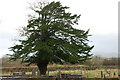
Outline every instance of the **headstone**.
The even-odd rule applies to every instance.
[[[60,76],[61,72],[59,71],[58,70],[57,77],[60,78]]]
[[[13,75],[16,76],[22,76],[23,73],[21,72],[14,72]]]
[[[26,75],[24,70],[22,73],[22,76],[25,76]]]
[[[37,71],[37,77],[40,77],[40,71]]]
[[[71,74],[69,74],[63,73],[65,74],[61,74],[61,78],[66,78]]]
[[[74,80],[82,80],[82,75],[69,75],[67,78],[71,80],[71,79]]]
[[[33,68],[32,73],[32,77],[35,77],[36,76],[36,72]]]

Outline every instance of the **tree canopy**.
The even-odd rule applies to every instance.
[[[69,63],[75,64],[76,63],[81,63],[81,62],[86,60],[89,59],[92,54],[90,54],[91,49],[92,51],[93,46],[89,46],[88,43],[89,30],[86,31],[74,28],[73,25],[78,25],[78,21],[81,15],[73,14],[69,12],[65,11],[70,7],[62,6],[60,2],[56,2],[52,1],[54,2],[49,3],[43,7],[32,8],[32,9],[36,14],[36,16],[34,16],[30,17],[28,21],[28,25],[23,29],[25,38],[17,40],[19,41],[19,44],[16,44],[9,49],[15,53],[11,55],[11,59],[14,60],[21,58],[23,63],[24,62],[30,64],[37,64],[39,68],[40,66],[44,64],[46,67],[49,62],[54,63],[58,63],[62,64],[66,62]]]

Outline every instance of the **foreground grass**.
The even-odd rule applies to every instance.
[[[65,78],[58,78],[60,79],[56,78],[58,79],[54,78],[15,78],[13,79],[16,80],[14,79],[19,80],[119,80],[119,78],[107,78],[109,79],[101,78],[85,78],[79,79],[69,78],[71,79]],[[11,80],[14,78],[9,78]],[[7,79],[8,80],[8,77]],[[5,79],[4,78],[4,80],[5,80]]]
[[[78,75],[82,75],[83,78],[102,78],[102,77],[117,78],[118,76],[118,69],[116,68],[115,70],[114,68],[112,69],[102,67],[102,70],[101,68],[97,69],[99,68],[91,70],[89,69],[92,67],[84,68],[87,66],[83,65],[70,65],[72,66],[68,65],[54,65],[52,66],[48,66],[48,68],[47,75],[51,75],[58,76],[60,74],[68,73],[69,74]],[[32,74],[32,70],[34,70],[37,68],[33,67],[28,67],[27,66],[26,71],[25,68],[18,68],[20,67],[16,68],[11,68],[7,67],[9,68],[4,68],[2,69],[6,71],[2,71],[5,72],[0,74],[1,76],[12,75],[13,75],[13,72],[21,72],[25,71],[25,73],[27,75],[31,75],[31,77],[33,77]],[[93,66],[92,68],[94,68]],[[36,71],[38,71],[37,69]],[[36,73],[37,75],[37,72]]]
[[[101,70],[99,69],[95,70],[65,70],[51,71],[47,72],[47,75],[51,75],[58,76],[60,74],[69,73],[67,74],[78,75],[82,75],[82,77],[89,78],[100,78],[104,77],[113,78],[117,78],[118,76],[118,70],[116,69],[108,70],[106,71],[102,69]],[[1,75],[3,76],[12,75],[12,73],[3,73],[5,74],[0,74]],[[32,72],[27,72],[24,74],[28,75],[32,75]],[[102,71],[102,75],[101,73]]]
[[[82,77],[91,78],[99,78],[106,77],[113,78],[117,78],[118,76],[118,70],[116,69],[112,70],[107,70],[109,71],[101,70],[83,70],[85,71],[81,70],[67,70],[55,71],[51,71],[50,70],[49,75],[53,75],[57,76],[58,73],[63,73],[61,74],[66,73],[76,75],[82,75]],[[102,74],[101,75],[101,73],[102,73]]]

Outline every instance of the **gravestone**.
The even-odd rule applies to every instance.
[[[61,74],[61,78],[69,78],[67,77],[71,74],[63,73],[65,74]]]
[[[13,75],[16,76],[22,76],[23,73],[21,72],[14,72]]]
[[[68,77],[67,78],[71,80],[82,80],[82,75],[68,75]]]
[[[35,77],[36,76],[36,72],[33,68],[32,73],[32,77]]]
[[[81,80],[82,76],[83,75],[68,75],[68,78],[80,78]]]
[[[37,71],[37,77],[40,77],[40,71]]]

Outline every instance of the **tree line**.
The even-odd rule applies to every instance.
[[[118,59],[120,59],[115,57],[111,58],[105,58],[97,56],[93,56],[92,59],[88,60],[80,65],[94,66],[118,66]],[[13,62],[9,61],[9,58],[8,57],[4,57],[0,59],[2,63],[2,67],[12,67],[13,65],[17,67],[18,66],[25,66],[25,64],[21,64],[21,60],[20,59],[16,61],[11,61]],[[50,65],[53,63],[48,64]],[[34,66],[36,65],[31,65]],[[70,63],[69,65],[71,65]]]
[[[110,58],[106,58],[98,56],[94,56],[91,60],[87,60],[84,64],[86,65],[93,66],[118,66],[119,62],[118,61],[120,58],[114,57]]]

